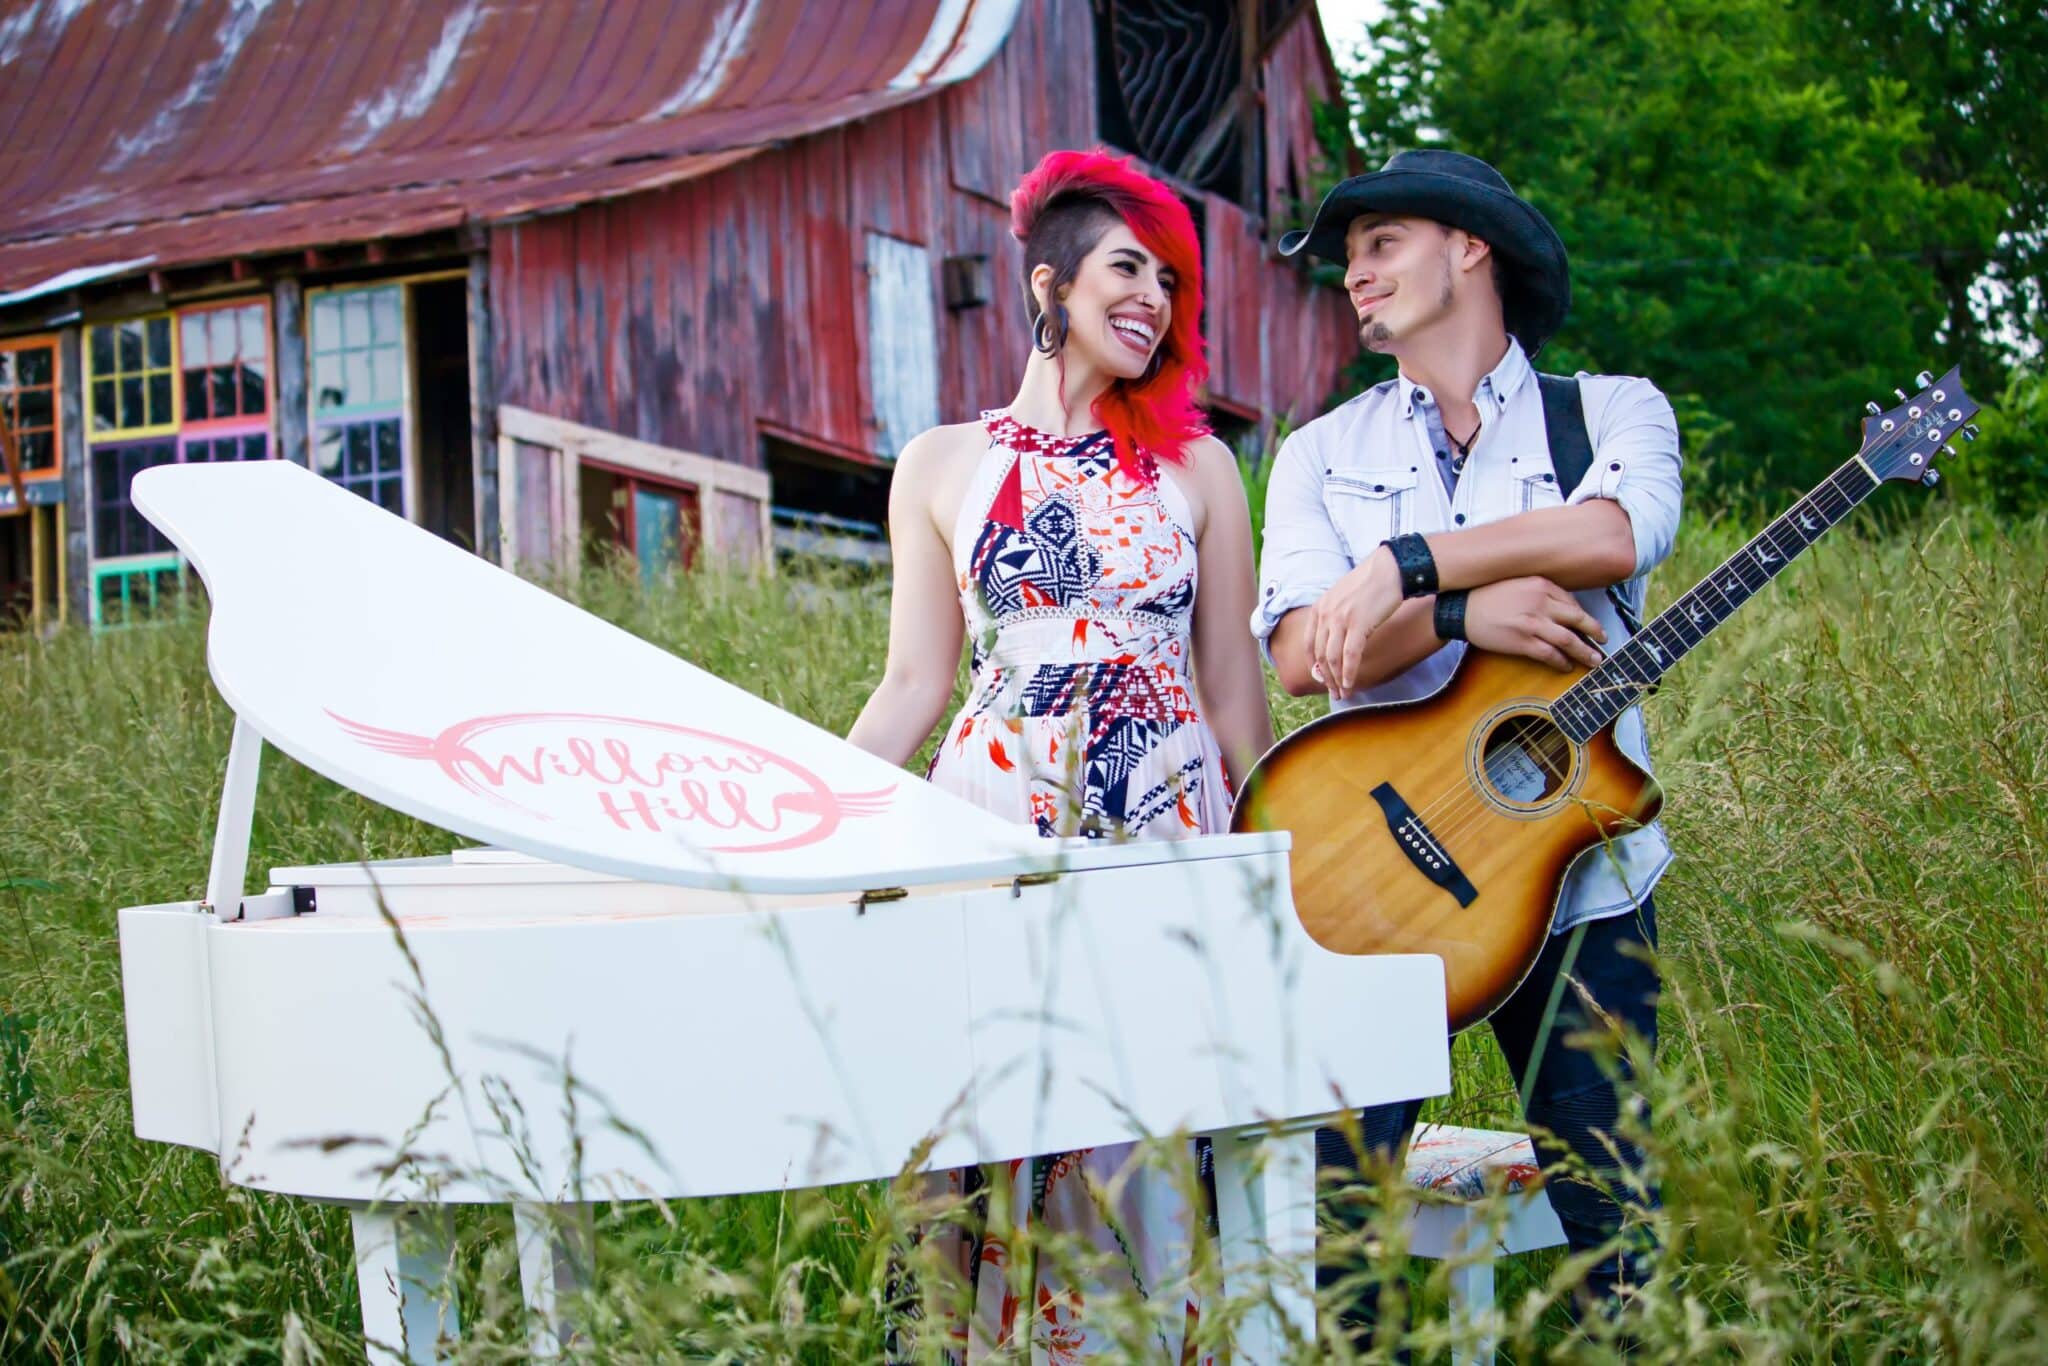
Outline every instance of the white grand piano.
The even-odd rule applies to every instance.
[[[450,1203],[511,1204],[537,1352],[558,1344],[577,1210],[593,1200],[708,1196],[889,1178],[935,1133],[925,1168],[961,1166],[1181,1130],[1214,1134],[1223,1263],[1234,1291],[1272,1279],[1268,1307],[1240,1335],[1238,1360],[1271,1360],[1313,1328],[1313,1123],[1330,1112],[1448,1089],[1442,967],[1435,957],[1335,957],[1309,941],[1290,908],[1285,835],[1216,836],[1173,845],[1042,841],[286,462],[152,468],[134,480],[133,500],[195,566],[211,594],[210,671],[236,717],[205,898],[121,909],[118,920],[136,1134],[217,1152],[224,1178],[246,1187],[351,1205],[366,1343],[373,1360],[431,1360],[458,1328],[446,1278]],[[486,845],[437,858],[279,868],[252,894],[246,867],[261,748],[268,744],[356,792]]]

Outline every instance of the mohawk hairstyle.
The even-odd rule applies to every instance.
[[[1026,248],[1026,291],[1030,271],[1043,262],[1032,259],[1033,233],[1048,212],[1069,207],[1097,206],[1121,219],[1144,246],[1177,276],[1168,326],[1155,354],[1156,367],[1148,379],[1116,381],[1092,403],[1091,412],[1113,438],[1120,468],[1149,482],[1148,455],[1175,464],[1185,463],[1187,445],[1210,432],[1193,396],[1208,374],[1205,346],[1199,327],[1203,301],[1200,247],[1188,208],[1169,187],[1132,166],[1128,159],[1099,150],[1049,152],[1011,194],[1011,232]]]

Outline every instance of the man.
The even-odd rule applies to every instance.
[[[1544,395],[1529,360],[1565,319],[1570,295],[1566,253],[1552,226],[1487,163],[1452,151],[1408,151],[1330,191],[1308,229],[1283,238],[1282,253],[1305,251],[1341,263],[1366,348],[1397,358],[1399,374],[1296,431],[1280,451],[1269,486],[1259,604],[1251,625],[1291,694],[1328,693],[1333,708],[1420,697],[1443,687],[1468,647],[1522,655],[1561,668],[1595,665],[1601,644],[1619,646],[1641,606],[1644,576],[1670,552],[1680,512],[1680,461],[1675,421],[1668,401],[1645,379],[1580,374],[1576,382],[1593,459],[1576,488],[1562,488],[1551,456],[1565,438],[1547,427]],[[1618,1134],[1618,1092],[1595,1058],[1566,1040],[1604,1014],[1655,1043],[1654,885],[1672,856],[1663,832],[1652,824],[1587,853],[1570,871],[1547,948],[1527,980],[1490,1021],[1536,1129],[1549,1132],[1619,1189],[1641,1155]],[[1575,1252],[1612,1243],[1622,1218],[1614,1199],[1585,1181],[1554,1181],[1545,1188]],[[1361,1136],[1383,1161],[1407,1142],[1418,1104],[1365,1111]],[[1636,1253],[1611,1251],[1588,1273],[1584,1294],[1606,1302],[1641,1275]],[[1641,715],[1632,708],[1615,725],[1618,746],[1647,769]],[[1340,1133],[1318,1135],[1322,1165],[1351,1168],[1358,1159]],[[1563,1153],[1546,1144],[1546,1166]]]

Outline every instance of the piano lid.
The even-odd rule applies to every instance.
[[[209,667],[222,697],[271,745],[335,781],[393,808],[466,836],[594,871],[679,884],[783,892],[862,889],[1021,873],[1046,866],[1060,849],[446,542],[294,463],[274,461],[152,467],[133,479],[133,502],[195,566],[212,596]]]

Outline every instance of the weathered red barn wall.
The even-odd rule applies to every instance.
[[[1007,232],[1009,189],[1043,150],[1095,142],[1094,29],[1088,0],[1047,0],[1025,6],[1007,43],[977,78],[914,105],[801,139],[699,180],[492,230],[489,246],[499,400],[683,449],[757,466],[761,424],[845,452],[873,452],[876,427],[866,357],[865,232],[877,231],[928,247],[938,294],[938,262],[947,255],[986,254],[992,266],[991,302],[953,312],[937,305],[940,420],[962,421],[1012,395],[1030,342],[1019,286],[1021,253]],[[1297,266],[1272,259],[1244,211],[1205,195],[1214,392],[1237,405],[1305,417],[1320,409],[1355,343],[1341,295],[1312,287]],[[1321,72],[1302,53],[1316,54],[1312,13],[1277,45],[1268,67],[1293,82]],[[1268,155],[1304,156],[1296,131],[1310,94],[1292,87],[1278,130],[1269,116]]]

